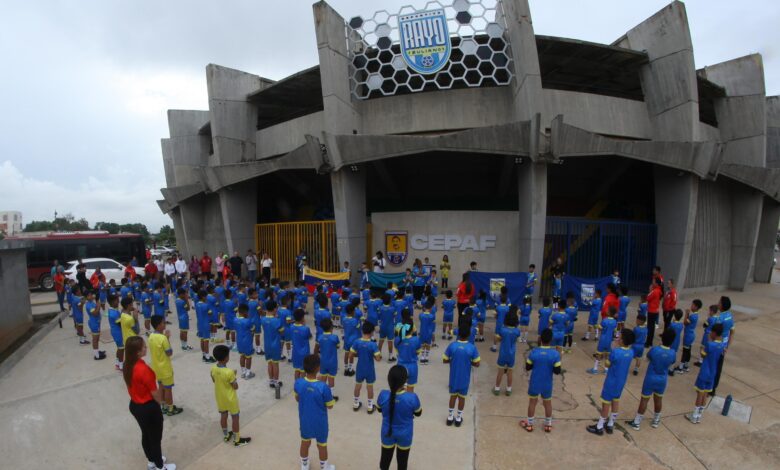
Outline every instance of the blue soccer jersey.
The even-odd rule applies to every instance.
[[[323,333],[323,328],[322,330],[321,322],[326,319],[331,319],[331,315],[330,311],[326,308],[319,308],[319,307],[315,309],[314,314],[315,323],[316,331],[318,335]]]
[[[545,329],[549,328],[550,322],[550,318],[552,315],[552,309],[549,307],[543,307],[539,309],[538,316],[539,316],[538,333],[539,336]]]
[[[443,317],[443,323],[452,323],[454,319],[454,311],[457,304],[455,299],[445,299],[442,301]]]
[[[695,340],[696,332],[695,330],[697,326],[699,316],[697,312],[689,312],[687,323],[684,324],[683,339],[683,346],[686,348],[690,348]]]
[[[352,345],[355,341],[361,337],[361,324],[359,319],[353,316],[353,317],[345,316],[342,321],[342,325],[344,334],[344,346],[345,350],[350,349]]]
[[[563,346],[563,341],[568,328],[569,316],[563,311],[558,311],[551,316],[550,320],[553,336],[551,346]]]
[[[231,298],[223,301],[221,305],[221,310],[224,317],[225,324],[224,327],[225,330],[231,331],[235,329],[234,323],[237,313],[237,305],[235,301]]]
[[[124,347],[120,321],[121,313],[120,311],[114,308],[109,307],[108,312],[108,318],[110,329],[111,335],[118,349],[122,349]]]
[[[83,325],[83,305],[81,305],[82,297],[74,295],[72,295],[72,312],[75,325]]]
[[[498,353],[497,365],[501,368],[510,369],[514,367],[516,354],[516,345],[521,333],[517,327],[502,326],[498,331],[497,336],[500,340],[499,355]]]
[[[431,312],[427,312],[423,311],[419,316],[420,326],[420,340],[422,344],[430,345],[432,343],[435,330],[435,315]]]
[[[519,326],[530,326],[530,319],[532,311],[532,304],[523,304],[519,310],[520,315],[519,320]]]
[[[647,356],[649,362],[642,388],[642,397],[648,398],[652,395],[663,396],[666,388],[669,368],[676,361],[676,355],[674,351],[665,346],[654,346],[648,351]]]
[[[629,296],[625,295],[619,298],[619,305],[617,319],[618,323],[625,323],[627,316],[627,310],[631,300]]]
[[[282,307],[277,310],[278,317],[282,325],[285,329],[282,333],[282,338],[284,342],[290,342],[292,339],[291,333],[292,333],[291,327],[293,322],[292,312],[288,308]]]
[[[504,325],[505,318],[511,307],[511,303],[500,303],[495,306],[496,316],[496,327],[495,329],[497,333]]]
[[[359,338],[351,347],[350,352],[356,355],[357,359],[357,364],[355,374],[357,384],[358,383],[366,382],[368,384],[372,384],[376,381],[375,364],[374,366],[375,357],[380,357],[381,355],[376,343],[364,338]]]
[[[377,407],[381,411],[382,415],[381,439],[383,447],[391,447],[396,446],[401,450],[407,450],[412,446],[413,436],[413,422],[414,416],[422,413],[422,409],[420,401],[416,394],[402,390],[395,395],[395,401],[393,409],[392,422],[392,427],[390,424],[390,415],[391,409],[390,405],[391,393],[389,390],[382,390],[379,395],[377,401]]]
[[[526,363],[532,366],[529,382],[528,393],[529,397],[536,398],[540,397],[544,400],[550,400],[552,397],[554,368],[561,366],[561,357],[558,351],[548,346],[540,346],[531,351],[526,361]]]
[[[379,299],[375,298],[374,299],[370,299],[366,302],[367,312],[367,320],[375,326],[379,325],[378,324],[379,318],[379,308],[383,302]]]
[[[94,301],[87,301],[85,304],[85,310],[87,314],[88,325],[90,330],[93,335],[99,335],[100,333],[101,316],[97,309],[97,303]]]
[[[198,338],[203,339],[210,339],[210,308],[208,302],[200,301],[196,305],[197,333]]]
[[[449,345],[445,351],[443,359],[450,362],[449,383],[449,394],[456,395],[465,397],[468,393],[470,382],[472,365],[480,362],[480,355],[475,345],[466,341],[457,340]]]
[[[161,291],[155,291],[152,295],[153,307],[154,315],[164,316],[165,312],[165,301],[164,296]]]
[[[715,377],[717,373],[717,365],[727,345],[727,344],[720,339],[713,341],[708,341],[702,352],[702,364],[697,378],[695,382],[695,389],[700,392],[710,392],[713,390]]]
[[[340,342],[338,335],[334,334],[331,332],[324,332],[317,337],[317,342],[319,346],[320,362],[320,375],[327,377],[336,377],[338,370],[338,350]]]
[[[408,373],[407,383],[410,385],[416,385],[418,380],[418,355],[421,348],[421,343],[418,336],[411,336],[401,340],[400,337],[396,337],[395,342],[398,353],[398,363],[406,368]]]
[[[646,318],[647,318],[648,310],[648,306],[647,302],[643,302],[639,304],[638,312],[638,316],[640,315],[645,317]]]
[[[619,400],[626,382],[634,355],[632,350],[627,347],[620,347],[612,350],[606,363],[606,365],[609,369],[602,388],[601,399],[603,403],[610,403],[614,401]]]
[[[284,327],[279,318],[271,315],[267,315],[261,319],[263,335],[265,355],[267,362],[279,362],[281,359],[281,348],[282,334],[284,331]]]
[[[675,331],[675,338],[670,348],[672,351],[677,352],[682,341],[682,335],[684,326],[682,321],[671,320],[673,321],[669,324],[669,328]]]
[[[330,388],[326,383],[305,377],[297,380],[294,385],[294,394],[298,402],[300,436],[303,441],[316,440],[318,444],[322,446],[327,444],[329,430],[327,409],[335,404]]]
[[[250,299],[248,302],[248,317],[252,323],[254,327],[254,334],[260,334],[261,330],[261,304],[259,299]]]
[[[392,305],[384,304],[380,307],[379,312],[380,328],[379,335],[381,339],[388,339],[392,340],[394,337],[394,327],[395,323],[394,318],[395,314],[395,310]]]
[[[588,325],[593,326],[597,325],[602,306],[602,302],[603,302],[601,298],[592,298],[588,319]]]
[[[569,320],[566,331],[566,334],[573,334],[574,327],[578,318],[578,310],[576,305],[574,306],[567,306],[565,310]]]
[[[295,323],[288,328],[291,332],[292,350],[292,361],[294,369],[300,372],[304,372],[303,361],[306,356],[310,354],[310,340],[312,336],[310,328],[303,324]]]
[[[179,327],[180,331],[185,331],[189,330],[189,319],[188,302],[181,298],[177,298],[175,302],[175,306],[176,310]]]
[[[255,322],[251,319],[247,317],[237,317],[234,322],[238,350],[241,355],[250,356],[253,354],[253,344],[252,342],[254,334],[254,326]]]
[[[728,311],[718,313],[718,323],[723,324],[723,328],[722,341],[727,344],[729,341],[731,331],[735,328],[734,319],[732,313]]]
[[[153,298],[153,294],[146,292],[142,292],[139,297],[141,304],[141,312],[143,317],[147,319],[151,317],[152,313],[153,303],[154,303]]]
[[[632,345],[632,348],[635,358],[641,358],[644,353],[644,345],[647,337],[648,331],[646,325],[636,326],[633,330],[635,337],[635,341]]]
[[[599,326],[601,333],[597,347],[597,351],[601,353],[611,352],[614,333],[617,326],[617,321],[611,317],[605,317]]]

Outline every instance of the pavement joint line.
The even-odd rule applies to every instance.
[[[673,437],[698,461],[702,466],[705,470],[708,467],[699,457],[695,452],[693,452],[687,444],[677,436],[677,434],[662,421],[663,427],[669,431]],[[676,415],[670,415],[673,416],[678,416]]]
[[[773,398],[775,397],[768,396],[771,394],[780,391],[780,388],[776,388],[776,389],[768,391],[769,392],[762,393],[752,396],[744,398],[741,400],[744,401],[749,400],[766,396],[768,398],[779,403],[780,403],[780,400]]]
[[[42,396],[78,387],[82,385],[100,381],[118,375],[116,371],[112,371],[112,372],[104,374],[60,387],[55,388],[42,391],[22,397],[17,398],[3,402],[0,402],[0,407],[5,407],[29,400],[38,398]]]

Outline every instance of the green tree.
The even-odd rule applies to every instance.
[[[31,221],[25,225],[23,231],[26,232],[49,231],[55,230],[54,223],[51,221]]]
[[[120,229],[119,224],[110,222],[99,222],[94,225],[94,230],[101,230],[109,232],[111,234],[115,234],[119,233]]]
[[[157,244],[162,245],[176,245],[176,239],[174,229],[168,225],[163,225],[160,229],[159,233],[154,237]]]

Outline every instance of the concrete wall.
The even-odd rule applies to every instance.
[[[409,247],[409,254],[404,264],[400,266],[389,265],[385,272],[400,272],[413,264],[415,258],[429,257],[432,264],[438,264],[444,254],[448,255],[452,267],[450,286],[456,286],[461,274],[467,270],[471,261],[477,261],[480,271],[503,272],[520,271],[518,239],[519,235],[518,213],[510,211],[432,211],[430,212],[391,212],[371,214],[372,232],[372,244],[374,251],[386,251],[384,235],[386,231],[407,230],[410,242],[412,236],[417,234],[430,235],[474,235],[478,241],[480,236],[496,236],[495,247],[482,251],[452,249],[448,251],[416,250]]]
[[[566,123],[600,134],[620,136],[642,139],[652,139],[652,128],[644,102],[600,95],[561,90],[543,89],[542,114],[541,123],[549,123],[558,115],[563,114]]]
[[[679,287],[687,287],[686,276],[688,271],[697,212],[699,178],[691,174],[655,165],[654,169],[655,203],[655,217],[658,228],[657,251],[657,262],[662,268],[665,277],[675,279]]]
[[[766,142],[766,166],[770,168],[780,168],[780,96],[774,96],[766,98]]]
[[[32,324],[32,317],[27,277],[26,247],[30,242],[7,241],[0,241],[0,297],[1,301],[0,306],[0,351],[4,350],[27,331]]]
[[[695,218],[695,226],[691,251],[691,258],[684,288],[689,288],[709,286],[715,286],[726,287],[729,282],[729,273],[731,262],[731,254],[732,236],[731,232],[732,210],[729,190],[721,185],[722,182],[701,181],[698,186],[698,208]]]
[[[780,215],[780,203],[764,196],[762,209],[762,213],[755,253],[755,262],[754,275],[753,279],[757,282],[770,282],[774,264],[776,237]]]
[[[323,112],[317,112],[304,116],[257,131],[256,136],[256,158],[259,159],[285,154],[305,144],[305,135],[319,136],[323,130]]]

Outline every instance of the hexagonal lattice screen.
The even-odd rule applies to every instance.
[[[401,55],[398,22],[399,16],[415,12],[415,7],[406,6],[396,13],[378,11],[371,17],[353,17],[346,24],[350,62],[350,84],[353,95],[359,99],[364,99],[416,92],[469,87],[509,85],[514,73],[512,55],[506,32],[506,23],[500,0],[454,0],[450,5],[434,0],[418,10],[443,9],[446,15],[452,48],[448,64],[435,74],[423,75],[409,68]]]

